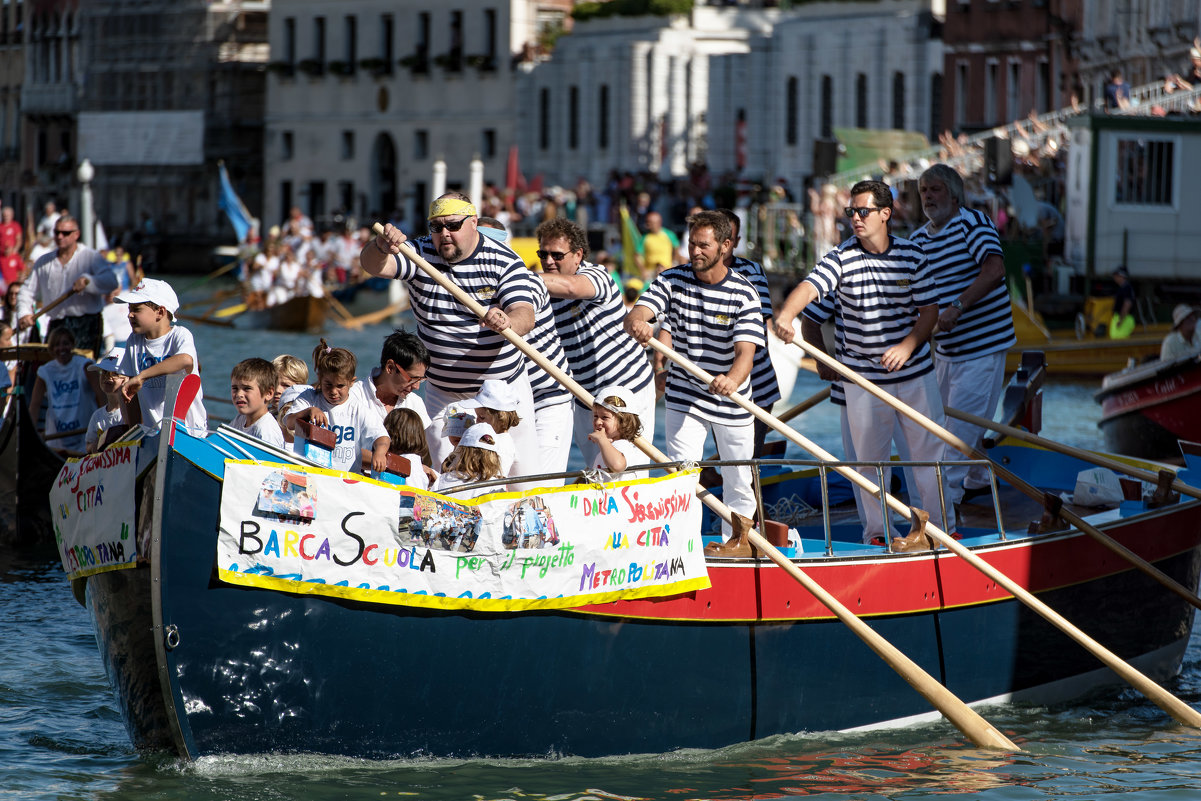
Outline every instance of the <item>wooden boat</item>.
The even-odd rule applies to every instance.
[[[39,435],[24,398],[32,386],[36,365],[50,359],[46,345],[23,345],[4,350],[0,357],[22,359],[27,366],[24,380],[18,376],[17,393],[0,399],[0,406],[3,410],[3,420],[0,424],[0,547],[48,548],[53,546],[53,532],[47,498],[50,488],[64,461],[63,457],[49,447]]]
[[[1084,326],[1078,326],[1076,331],[1052,332],[1045,327],[1038,315],[1027,310],[1022,304],[1014,302],[1012,308],[1017,344],[1008,350],[1006,362],[1007,373],[1016,370],[1024,351],[1041,349],[1047,356],[1047,369],[1052,375],[1064,377],[1095,378],[1157,357],[1164,337],[1170,329],[1167,325],[1148,326],[1126,339],[1113,339],[1096,335]]]
[[[761,558],[708,558],[709,586],[659,598],[633,598],[530,611],[488,611],[429,596],[427,606],[352,597],[350,585],[297,581],[287,590],[227,582],[218,544],[224,477],[236,460],[281,461],[283,455],[225,429],[199,440],[168,417],[161,438],[140,448],[157,452],[152,491],[140,485],[136,496],[157,497],[145,539],[147,563],[82,578],[104,661],[135,745],[192,758],[221,753],[310,752],[383,759],[400,755],[598,755],[710,748],[785,733],[899,725],[936,718],[922,698],[780,568]],[[861,531],[833,495],[823,496],[817,469],[801,465],[764,480],[774,516],[789,512],[801,538],[793,561],[962,699],[983,703],[1066,700],[1116,681],[1110,670],[952,553],[894,553],[858,543]],[[991,505],[965,514],[962,543],[1155,679],[1178,673],[1192,626],[1193,608],[1074,528],[1029,535],[1026,524],[1044,510],[1005,491],[998,503],[1006,521],[1001,535]],[[1174,500],[1154,508],[1140,500],[1080,514],[1188,588],[1196,588],[1201,568],[1201,502]],[[1049,492],[1070,491],[1083,462],[1030,447],[1001,445],[996,458]],[[434,564],[433,553],[415,547],[408,566]],[[186,409],[191,389],[186,378],[176,409]],[[828,528],[822,525],[824,503],[835,517]]]
[[[1201,358],[1190,356],[1165,362],[1157,360],[1104,376],[1101,389],[1095,396],[1102,408],[1102,416],[1097,426],[1105,433],[1106,449],[1137,457],[1156,459],[1181,459],[1178,440],[1201,441]]]
[[[324,330],[329,309],[329,301],[325,298],[319,298],[308,296],[297,296],[277,305],[258,310],[247,310],[235,315],[231,318],[237,328],[257,330],[263,329],[292,332],[317,333]]]

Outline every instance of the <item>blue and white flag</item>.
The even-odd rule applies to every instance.
[[[221,188],[218,202],[220,207],[228,216],[235,230],[239,243],[246,241],[247,235],[257,222],[250,214],[234,190],[223,162],[219,166]]]

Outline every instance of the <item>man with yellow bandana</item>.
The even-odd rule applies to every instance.
[[[404,233],[392,225],[385,225],[383,233],[370,240],[359,255],[362,268],[372,275],[406,281],[420,337],[430,352],[425,400],[433,424],[429,430],[440,433],[447,405],[477,395],[485,379],[500,379],[510,384],[518,397],[520,424],[508,431],[514,439],[515,459],[511,475],[536,474],[541,466],[535,428],[534,405],[524,356],[499,333],[509,328],[523,337],[533,329],[541,284],[509,246],[478,233],[478,213],[469,198],[457,192],[448,192],[431,203],[428,219],[429,235],[409,241],[410,246],[430,265],[439,270],[488,310],[482,321],[400,251],[400,244],[408,240]],[[448,439],[430,436],[430,459],[438,466],[451,451]]]

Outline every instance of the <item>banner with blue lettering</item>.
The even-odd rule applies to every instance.
[[[136,562],[136,539],[134,531],[136,463],[137,444],[117,444],[98,453],[67,461],[56,479],[49,498],[55,536],[64,569],[72,580],[105,571],[135,567]]]
[[[700,537],[701,504],[696,497],[697,471],[607,485],[586,485],[496,493],[467,501],[326,469],[228,460],[221,500],[217,561],[219,579],[232,584],[339,597],[372,603],[492,611],[562,608],[634,598],[674,595],[710,587]]]

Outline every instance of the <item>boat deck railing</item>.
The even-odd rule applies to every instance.
[[[781,458],[775,459],[679,461],[628,466],[624,472],[645,475],[697,468],[719,470],[723,467],[749,467],[752,471],[752,481],[757,509],[757,519],[784,523],[792,531],[821,515],[825,555],[833,557],[835,550],[834,525],[830,495],[830,474],[845,468],[870,473],[876,486],[888,488],[890,471],[934,468],[939,488],[938,508],[942,511],[941,519],[946,521],[948,509],[944,471],[951,466],[968,468],[981,467],[988,470],[997,537],[1004,542],[1007,536],[998,496],[998,484],[990,462],[986,460],[936,461],[907,460],[871,461],[833,461]],[[554,481],[600,484],[609,483],[613,477],[603,471],[592,469],[504,478],[459,485],[454,489],[473,491],[484,488],[502,489],[514,485],[531,488]],[[764,503],[763,485],[805,478],[806,473],[814,474],[820,483],[820,507],[816,507],[796,495],[781,498],[769,506]],[[884,492],[878,495],[883,520],[894,522]],[[891,537],[885,537],[885,550],[894,553]],[[698,497],[714,496],[709,489],[698,490]],[[906,487],[913,487],[912,478],[906,478]],[[768,475],[764,475],[764,468],[772,468]],[[929,501],[922,499],[923,506]]]
[[[989,533],[1004,541],[1007,535],[998,494],[998,482],[990,462],[986,460],[932,461],[914,460],[860,461],[833,461],[791,458],[761,458],[746,460],[677,461],[628,465],[622,474],[646,477],[690,469],[702,470],[702,488],[698,488],[698,496],[703,500],[719,497],[707,487],[720,485],[720,479],[709,480],[722,467],[747,467],[751,468],[757,519],[780,523],[788,527],[790,539],[822,542],[825,556],[833,556],[836,550],[845,551],[849,541],[835,538],[835,510],[843,501],[831,502],[830,481],[832,471],[841,480],[846,480],[839,471],[849,469],[858,471],[879,487],[890,488],[892,471],[899,470],[906,474],[905,487],[913,488],[911,470],[934,468],[939,488],[937,503],[943,522],[947,519],[948,503],[944,473],[951,466],[966,468],[982,467],[988,471],[995,529]],[[501,491],[511,488],[524,490],[564,484],[609,484],[616,480],[614,475],[598,469],[588,469],[510,477],[458,485],[448,495],[492,488]],[[274,447],[223,424],[208,436],[207,443],[228,459],[256,461],[255,451],[269,453],[272,461],[284,461],[316,467],[321,466],[297,454]],[[797,493],[765,492],[764,488],[805,480],[817,480],[820,489],[818,505],[812,504]],[[890,521],[890,528],[899,522],[890,511],[884,493],[878,495],[883,520]],[[801,529],[812,527],[820,515],[822,538],[801,537]],[[884,551],[894,553],[891,535],[885,538]],[[921,498],[921,505],[929,510],[930,500]],[[774,502],[764,502],[765,493],[774,498]]]

